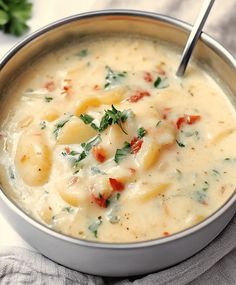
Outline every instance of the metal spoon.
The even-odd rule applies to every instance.
[[[215,1],[216,0],[205,0],[199,14],[197,19],[190,34],[182,54],[181,60],[176,73],[177,76],[182,77],[184,74],[188,64],[190,58],[197,42],[201,34],[202,30],[203,27],[206,21],[212,7]]]

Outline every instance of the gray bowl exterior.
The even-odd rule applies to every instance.
[[[55,232],[29,217],[11,199],[6,191],[0,190],[0,208],[7,219],[20,235],[31,245],[47,257],[67,267],[87,273],[106,276],[125,276],[138,275],[156,271],[173,265],[186,259],[205,247],[222,231],[236,212],[236,194],[234,193],[231,197],[217,212],[201,223],[191,228],[168,237],[150,241],[134,243],[120,244],[98,243],[76,239]],[[27,66],[27,62],[31,62],[42,52],[49,52],[59,44],[74,38],[82,37],[88,34],[125,32],[157,37],[183,47],[190,29],[189,25],[167,17],[142,12],[120,11],[109,11],[107,12],[95,12],[71,17],[51,25],[35,33],[27,38],[6,55],[0,63],[0,89],[2,94],[7,93],[8,82],[16,77]],[[195,52],[197,58],[217,73],[217,79],[223,82],[228,90],[232,104],[235,104],[236,84],[235,79],[236,63],[232,56],[216,42],[203,33]],[[1,98],[4,106],[5,98]]]

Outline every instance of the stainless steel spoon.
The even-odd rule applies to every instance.
[[[206,21],[212,7],[215,1],[216,0],[205,0],[199,14],[197,19],[190,34],[182,54],[181,60],[176,73],[177,76],[182,77],[184,74],[193,51],[196,44],[201,34],[202,30],[203,27]]]

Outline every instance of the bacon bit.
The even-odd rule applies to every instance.
[[[144,80],[147,82],[153,82],[153,78],[150,72],[145,72],[144,76]]]
[[[72,89],[71,83],[71,79],[66,79],[63,81],[67,84],[63,86],[63,92],[62,90],[61,94],[65,94],[66,96],[70,94],[70,92]]]
[[[170,233],[166,231],[164,232],[163,233],[164,236],[169,236],[170,234]]]
[[[71,154],[69,153],[71,152],[69,147],[66,147],[64,148],[67,155]]]
[[[126,100],[128,100],[130,102],[134,103],[138,101],[144,97],[146,96],[150,96],[151,94],[147,91],[136,91],[136,93]]]
[[[92,195],[92,200],[99,206],[103,208],[107,208],[107,199],[109,198],[106,198],[101,195],[101,197],[96,197],[93,193]]]
[[[134,168],[129,168],[131,174],[133,175],[137,172],[136,171]]]
[[[43,87],[49,91],[50,92],[52,92],[56,90],[56,86],[54,81],[49,81],[45,83]]]
[[[113,191],[117,191],[119,192],[124,190],[125,186],[123,183],[113,178],[109,178],[109,182],[113,190]]]
[[[184,115],[183,117],[179,117],[177,120],[176,125],[177,129],[180,129],[183,124],[186,124],[191,125],[195,123],[201,119],[201,116],[197,115]]]
[[[169,107],[165,108],[164,108],[162,112],[162,119],[166,120],[167,119],[169,114],[172,109],[173,108],[167,108]]]
[[[75,184],[79,181],[79,177],[76,176],[72,177],[72,179],[70,181],[68,186],[71,186]]]
[[[96,90],[100,90],[101,89],[99,85],[97,84],[93,86],[93,89]]]
[[[133,154],[138,154],[136,153],[140,150],[143,143],[143,140],[136,137],[134,137],[131,141],[130,146],[131,144],[131,149]]]
[[[92,153],[94,157],[98,162],[103,163],[106,159],[106,154],[104,149],[100,146],[95,146],[94,148],[93,146]]]

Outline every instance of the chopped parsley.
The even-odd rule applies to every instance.
[[[69,213],[73,213],[74,211],[74,210],[71,206],[67,206],[63,208],[62,211]]]
[[[91,171],[93,175],[96,174],[100,174],[105,175],[108,173],[106,173],[98,168],[99,167],[91,167]]]
[[[88,50],[86,49],[84,49],[75,54],[77,56],[82,57],[86,57],[88,54]]]
[[[94,119],[94,118],[87,114],[82,114],[81,113],[80,118],[85,124],[90,124]]]
[[[96,145],[100,142],[101,142],[101,138],[100,135],[97,135],[95,138],[86,143],[82,143],[81,146],[83,149],[84,150],[80,153],[78,153],[78,155],[76,159],[74,160],[74,164],[73,162],[75,168],[77,168],[79,163],[84,159],[86,158],[89,152],[92,148],[92,147]]]
[[[185,147],[185,144],[181,142],[176,139],[176,143],[177,143],[179,147]]]
[[[207,196],[206,195],[205,191],[201,191],[197,190],[198,191],[194,191],[192,197],[193,199],[200,203],[204,203],[206,199]]]
[[[140,127],[137,131],[138,138],[140,139],[144,137],[146,133],[146,130],[142,127]]]
[[[155,88],[160,89],[167,88],[169,85],[167,81],[167,80],[166,76],[165,78],[161,78],[159,75],[154,82],[153,84]]]
[[[124,157],[131,153],[131,147],[130,143],[126,142],[124,142],[124,145],[122,149],[117,149],[115,155],[114,161],[117,163],[119,163],[122,159],[123,161]]]
[[[112,87],[113,86],[118,85],[123,78],[126,77],[127,73],[126,71],[120,72],[113,71],[109,66],[106,66],[107,74],[105,78],[104,90]]]
[[[105,113],[103,117],[101,118],[100,125],[98,126],[93,123],[94,118],[87,114],[82,114],[80,115],[80,119],[86,124],[91,124],[91,127],[95,129],[96,131],[101,132],[102,132],[108,128],[108,126],[112,125],[113,124],[117,124],[125,134],[127,134],[122,125],[128,118],[128,117],[133,115],[133,113],[129,110],[120,111],[118,110],[112,105],[111,108],[112,106],[111,110],[105,110]]]
[[[64,120],[60,121],[56,124],[54,128],[53,133],[57,139],[60,129],[61,131],[61,127],[62,129],[66,123],[69,122],[71,115],[70,117]]]
[[[53,100],[53,97],[49,97],[45,96],[44,98],[45,102],[49,103],[50,102]]]
[[[99,237],[98,236],[98,229],[99,227],[102,223],[102,218],[100,215],[97,220],[90,225],[89,225],[88,229],[92,232],[95,238]]]
[[[156,127],[158,127],[161,123],[163,121],[160,120],[156,123]]]

